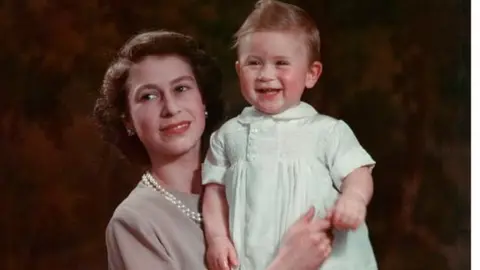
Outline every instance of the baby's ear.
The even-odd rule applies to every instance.
[[[306,83],[305,81],[306,88],[311,88],[315,85],[319,78],[322,72],[323,68],[322,64],[318,61],[314,61],[310,66],[309,70],[306,75]]]
[[[240,69],[240,64],[238,60],[235,62],[235,67],[237,74],[238,75],[239,75]]]

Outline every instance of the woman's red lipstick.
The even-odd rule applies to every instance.
[[[165,134],[168,135],[176,135],[183,134],[190,126],[190,122],[188,121],[183,121],[176,123],[167,125],[161,128],[160,131]]]

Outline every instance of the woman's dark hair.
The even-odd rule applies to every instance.
[[[220,69],[215,60],[191,37],[179,33],[160,30],[142,33],[134,36],[120,49],[116,58],[110,65],[105,74],[99,96],[95,104],[93,115],[104,139],[118,148],[123,155],[132,162],[141,165],[150,165],[150,160],[146,150],[136,135],[128,137],[124,123],[123,118],[129,115],[128,108],[126,82],[132,65],[141,61],[148,56],[178,55],[190,64],[201,93],[208,115],[205,130],[202,136],[202,154],[205,154],[211,133],[215,130],[223,119],[224,107],[220,96],[222,85],[222,77]]]

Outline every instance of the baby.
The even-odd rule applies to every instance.
[[[252,106],[244,109],[241,114],[225,123],[211,138],[209,151],[202,169],[202,179],[205,188],[203,213],[207,245],[207,259],[210,269],[229,269],[237,266],[245,270],[264,270],[271,261],[287,228],[312,205],[317,209],[317,215],[332,220],[335,234],[332,253],[320,269],[351,270],[378,269],[365,224],[366,209],[373,192],[373,181],[370,173],[375,163],[368,153],[362,148],[350,128],[342,121],[318,113],[312,106],[300,101],[304,90],[314,87],[323,69],[319,61],[320,41],[319,33],[313,21],[306,12],[297,6],[271,0],[259,2],[236,34],[237,61],[236,67],[243,96]]]

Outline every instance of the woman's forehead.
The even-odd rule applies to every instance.
[[[190,64],[181,57],[173,55],[167,56],[150,56],[146,57],[141,61],[132,65],[129,72],[128,83],[130,84],[147,83],[145,82],[154,83],[154,82],[161,83],[168,83],[174,80],[178,80],[179,77],[194,77],[194,75]]]

